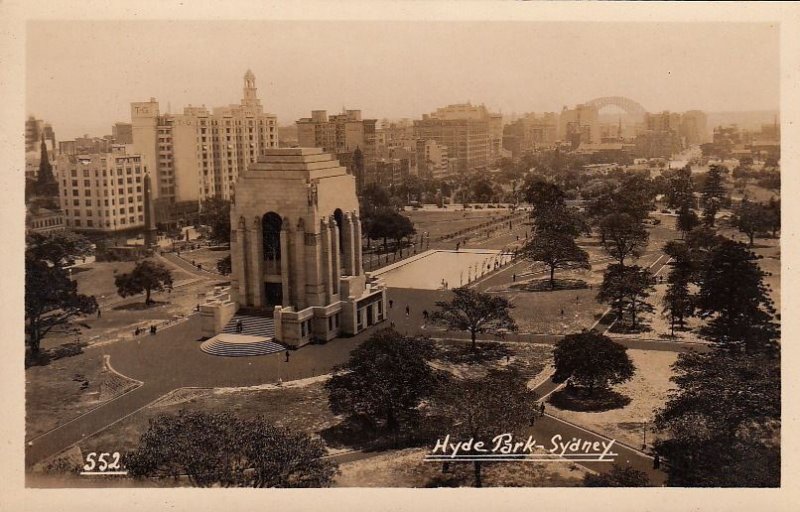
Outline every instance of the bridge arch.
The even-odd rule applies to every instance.
[[[586,104],[590,105],[598,109],[598,110],[604,107],[613,105],[623,110],[628,114],[639,119],[643,118],[647,111],[642,105],[635,101],[625,97],[616,96],[614,97],[599,97],[587,102]]]

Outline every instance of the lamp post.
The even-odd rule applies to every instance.
[[[643,418],[643,436],[642,451],[646,450],[647,446],[646,441],[646,434],[648,422],[648,418]]]

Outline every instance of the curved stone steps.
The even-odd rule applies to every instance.
[[[232,338],[223,338],[218,336],[203,342],[200,346],[202,351],[211,355],[230,357],[240,357],[257,356],[286,351],[285,347],[269,339],[257,339],[252,341],[240,342],[232,339],[243,337],[234,335]]]

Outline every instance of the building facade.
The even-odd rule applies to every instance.
[[[42,120],[29,116],[25,123],[25,142],[26,152],[38,151],[42,140],[44,139],[50,153],[57,150],[56,140],[54,131],[51,125],[46,123]]]
[[[62,231],[65,229],[64,217],[62,212],[58,210],[53,210],[42,208],[36,209],[28,209],[26,212],[26,231],[41,234],[47,234]]]
[[[438,143],[434,140],[419,140],[416,142],[417,162],[420,176],[440,180],[450,177],[452,168],[448,148]]]
[[[111,153],[85,155],[60,155],[56,161],[55,173],[59,186],[60,205],[66,227],[78,231],[112,232],[144,228],[145,222],[144,197],[144,179],[147,169],[140,155],[127,154],[123,146],[116,146]]]
[[[268,149],[265,155],[239,176],[231,212],[231,257],[232,265],[231,298],[239,308],[261,310],[273,315],[276,340],[288,346],[297,347],[315,340],[326,341],[343,334],[352,335],[386,319],[386,291],[381,281],[369,278],[363,271],[361,244],[362,235],[354,177],[331,155],[318,148]]]
[[[589,104],[580,104],[571,109],[564,107],[559,116],[559,123],[558,136],[559,140],[569,143],[573,148],[577,148],[581,143],[595,143],[600,142],[599,111],[597,107]]]
[[[155,170],[154,190],[157,222],[169,222],[173,214],[187,206],[197,206],[201,201],[213,197],[228,199],[232,197],[235,180],[244,170],[268,149],[278,147],[277,119],[273,114],[265,113],[257,94],[255,77],[249,69],[244,77],[243,96],[240,104],[210,109],[204,107],[186,106],[181,114],[160,114],[158,102],[153,98],[146,102],[131,103],[133,151],[141,155],[144,165]]]
[[[300,147],[314,147],[333,154],[342,161],[351,161],[354,151],[358,148],[362,154],[365,179],[374,173],[375,168],[378,133],[376,127],[377,119],[363,119],[360,110],[345,110],[340,114],[329,116],[326,110],[313,110],[310,118],[302,118],[296,121],[298,143]]]

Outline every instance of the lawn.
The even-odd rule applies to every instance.
[[[342,464],[334,485],[340,487],[468,487],[473,485],[473,465],[469,463],[452,464],[448,473],[442,473],[442,464],[434,462],[425,462],[424,457],[427,450],[421,447],[390,452],[355,461]],[[483,485],[487,487],[566,487],[581,486],[586,470],[574,464],[562,463],[521,463],[514,462],[488,464],[483,467]]]
[[[481,224],[494,218],[499,218],[508,214],[510,210],[499,210],[493,209],[471,210],[453,211],[446,210],[436,211],[413,211],[403,212],[414,224],[417,233],[428,232],[431,240],[436,240],[444,235]]]
[[[26,400],[26,439],[30,440],[94,408],[128,390],[135,383],[104,369],[102,353],[96,350],[89,350],[83,354],[56,360],[45,366],[35,366],[26,370],[25,396]]]
[[[636,372],[632,380],[614,387],[614,391],[631,399],[630,403],[622,408],[599,412],[581,412],[562,410],[553,405],[548,408],[548,412],[557,417],[564,419],[638,448],[641,447],[644,421],[652,422],[654,410],[664,405],[669,391],[674,385],[668,380],[673,374],[671,366],[677,358],[677,353],[665,351],[630,350],[626,351],[636,367]],[[648,430],[647,437],[650,446],[654,434]]]
[[[206,389],[181,389],[167,395],[135,414],[82,442],[79,447],[85,452],[100,450],[108,450],[107,446],[115,446],[114,450],[122,452],[135,448],[142,433],[146,430],[149,420],[161,414],[174,414],[183,409],[209,412],[230,412],[243,417],[263,416],[266,420],[295,431],[315,433],[335,424],[339,421],[329,410],[327,403],[327,394],[320,379],[309,379],[297,386],[280,388],[273,386],[265,386],[261,389],[236,388]]]

